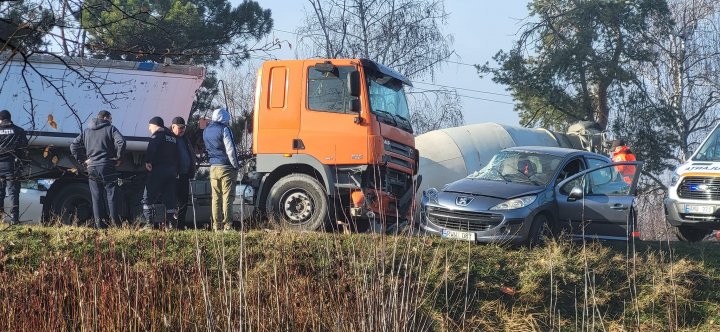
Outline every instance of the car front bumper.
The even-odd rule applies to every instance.
[[[483,230],[473,230],[472,225],[465,225],[460,227],[454,226],[449,226],[445,223],[429,217],[426,211],[422,211],[420,227],[429,234],[444,237],[443,231],[446,230],[457,232],[474,233],[474,242],[485,243],[499,243],[520,244],[527,240],[531,225],[536,212],[528,207],[511,210],[495,211],[482,211],[502,216],[502,221]]]

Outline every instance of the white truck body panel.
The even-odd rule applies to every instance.
[[[204,79],[205,69],[201,67],[170,65],[121,61],[72,58],[42,55],[32,56],[27,64],[17,55],[0,68],[0,108],[10,110],[15,124],[31,132],[30,145],[65,147],[79,134],[88,120],[95,117],[99,111],[105,109],[112,113],[113,123],[127,139],[129,151],[145,151],[147,144],[148,131],[147,124],[151,117],[160,116],[169,124],[174,116],[188,117],[195,94]],[[8,59],[8,54],[2,54],[0,60],[4,64]],[[56,127],[51,126],[49,116],[55,121]]]

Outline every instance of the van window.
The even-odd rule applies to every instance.
[[[708,137],[695,155],[691,158],[696,161],[720,161],[720,131],[716,128]]]

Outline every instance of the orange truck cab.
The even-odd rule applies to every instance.
[[[254,188],[253,204],[270,218],[292,228],[306,230],[317,230],[340,223],[363,220],[389,226],[410,216],[415,193],[419,184],[417,173],[419,155],[416,149],[404,87],[411,84],[407,78],[390,68],[367,59],[317,59],[309,60],[267,61],[258,72],[253,117],[253,145],[254,169],[246,173],[242,182]]]

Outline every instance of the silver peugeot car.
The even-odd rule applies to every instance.
[[[516,147],[503,150],[496,154],[486,166],[464,178],[446,185],[442,190],[431,188],[424,191],[421,202],[421,227],[429,233],[448,238],[480,242],[503,242],[532,245],[541,243],[544,237],[565,232],[573,236],[623,239],[640,236],[636,230],[633,206],[636,184],[642,166],[640,162],[612,163],[606,156],[585,151],[551,147]]]

